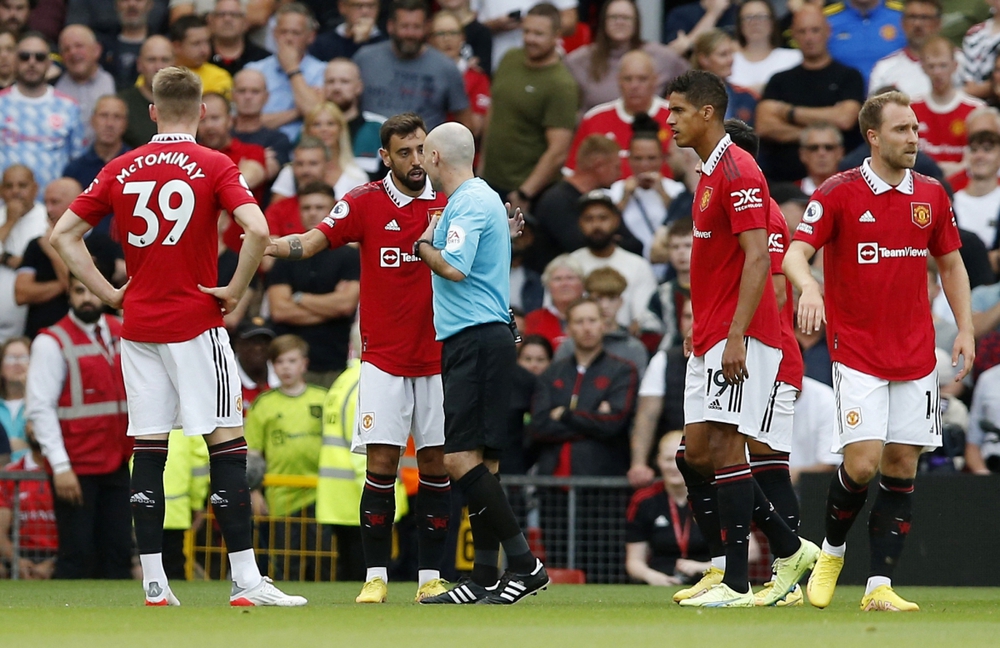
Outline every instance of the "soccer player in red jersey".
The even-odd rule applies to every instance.
[[[694,318],[692,336],[684,342],[690,352],[685,391],[686,450],[678,455],[678,466],[687,479],[698,521],[707,538],[716,534],[711,514],[717,510],[718,535],[723,545],[725,564],[722,580],[701,591],[690,592],[680,601],[683,606],[746,607],[755,605],[749,584],[747,548],[756,487],[746,457],[746,438],[758,438],[781,358],[781,339],[778,311],[773,290],[766,290],[770,265],[767,244],[767,209],[770,199],[766,182],[751,155],[733,145],[723,126],[728,97],[723,81],[711,73],[691,70],[670,83],[670,123],[677,145],[694,148],[704,164],[693,207],[694,235],[691,263],[691,295]],[[775,575],[767,605],[785,596],[814,561],[819,548],[797,537],[776,518]]]
[[[450,506],[450,480],[444,466],[444,417],[441,372],[441,344],[435,340],[432,307],[431,273],[412,251],[412,243],[444,209],[447,198],[431,188],[422,165],[426,131],[422,118],[409,112],[386,119],[381,128],[381,158],[390,171],[382,180],[363,185],[346,194],[317,228],[273,240],[266,253],[279,258],[303,259],[325,249],[353,242],[360,243],[362,267],[360,313],[362,356],[357,422],[351,450],[367,454],[367,475],[361,501],[361,530],[367,573],[358,603],[378,603],[386,600],[394,514],[394,485],[400,456],[411,434],[415,443],[419,473],[417,500],[419,581],[417,601],[446,591],[438,573],[444,557]]]
[[[890,581],[911,525],[911,501],[919,456],[924,449],[941,446],[941,419],[933,326],[926,288],[927,254],[936,258],[942,284],[959,328],[953,350],[953,366],[964,356],[964,366],[954,379],[960,382],[972,366],[975,354],[968,275],[959,254],[960,237],[946,192],[937,181],[912,171],[918,148],[918,122],[905,93],[889,92],[870,98],[860,110],[859,125],[873,152],[861,166],[836,175],[820,186],[806,210],[784,260],[785,274],[802,293],[798,308],[799,325],[805,331],[817,330],[825,320],[834,373],[839,443],[844,459],[830,485],[826,510],[826,534],[821,555],[806,588],[812,605],[825,608],[831,601],[844,558],[847,533],[866,501],[869,482],[880,472],[879,489],[869,517],[870,575],[861,605],[864,610],[911,611],[919,607],[894,593]],[[824,248],[825,296],[811,274],[808,261],[817,249]]]
[[[209,448],[212,489],[210,500],[226,544],[234,583],[229,603],[235,606],[298,606],[307,603],[303,597],[285,595],[259,572],[252,547],[250,497],[246,476],[246,445],[242,429],[242,399],[237,368],[222,317],[237,305],[262,258],[268,235],[266,221],[234,163],[226,156],[196,144],[194,136],[205,111],[200,78],[185,68],[167,67],[155,75],[150,115],[159,130],[151,142],[108,163],[87,190],[72,203],[54,228],[51,241],[71,271],[110,307],[124,309],[121,356],[129,411],[129,435],[136,436],[131,503],[147,606],[180,605],[168,585],[161,558],[164,512],[163,476],[169,431],[178,424],[187,435],[204,435]],[[113,211],[131,280],[116,290],[97,269],[82,237],[108,213]],[[217,221],[224,208],[247,232],[234,277],[227,286],[217,287]]]

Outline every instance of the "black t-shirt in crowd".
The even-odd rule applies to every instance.
[[[325,294],[333,292],[341,280],[360,280],[360,258],[358,250],[348,245],[333,249],[327,249],[308,259],[297,261],[278,260],[268,275],[268,286],[285,284],[290,286],[292,293]],[[331,319],[319,324],[303,326],[284,324],[275,324],[276,334],[297,334],[309,344],[309,371],[321,372],[343,370],[346,366],[350,332],[354,320],[353,316]]]
[[[634,494],[627,510],[626,543],[648,542],[650,552],[648,564],[654,570],[669,575],[674,575],[676,562],[680,557],[698,561],[710,560],[709,548],[693,518],[689,506],[673,503],[665,491],[663,481],[640,490]],[[682,530],[688,531],[686,553],[682,552],[679,536],[683,537],[685,533],[678,533],[676,528],[678,524]]]
[[[775,74],[766,85],[762,99],[782,101],[796,106],[813,107],[830,107],[841,101],[854,100],[862,104],[865,100],[865,85],[862,75],[855,69],[833,61],[826,67],[819,70],[808,70],[800,66]],[[798,142],[778,143],[762,138],[759,163],[769,181],[795,181],[805,177],[806,171],[799,158]],[[842,132],[845,151],[851,151],[863,141],[856,125]]]
[[[241,56],[235,59],[225,59],[219,54],[213,51],[210,60],[211,63],[224,69],[233,77],[249,63],[259,61],[270,56],[270,52],[260,47],[245,39],[244,44],[244,48]]]
[[[67,314],[69,307],[67,294],[63,293],[52,299],[42,303],[29,306],[25,329],[25,335],[32,338],[43,328],[54,324]],[[93,257],[98,268],[107,278],[112,277],[115,267],[115,261],[123,257],[122,251],[119,245],[106,236],[92,231],[85,239],[85,244]],[[33,269],[36,282],[47,282],[56,280],[57,276],[51,261],[39,244],[39,239],[33,239],[27,246],[18,270]]]

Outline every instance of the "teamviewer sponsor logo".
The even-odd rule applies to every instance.
[[[393,247],[383,247],[380,251],[380,266],[393,268],[400,267],[401,263],[419,262],[421,258],[406,252],[401,252],[399,248]]]
[[[734,200],[733,207],[737,212],[753,208],[758,208],[763,206],[763,201],[760,195],[761,188],[749,188],[735,191],[730,194]]]
[[[878,244],[873,242],[864,242],[858,244],[858,264],[873,264],[878,263],[879,254],[878,253]]]
[[[400,253],[399,248],[391,247],[383,247],[381,250],[381,254],[380,263],[381,267],[400,267]]]

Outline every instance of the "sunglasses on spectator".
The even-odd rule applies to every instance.
[[[809,144],[807,145],[801,145],[804,149],[811,152],[815,152],[821,150],[828,152],[831,152],[839,148],[839,145],[831,144]]]
[[[33,57],[36,62],[43,62],[49,57],[48,53],[42,52],[32,52],[20,51],[17,53],[20,61],[24,62],[28,62]]]

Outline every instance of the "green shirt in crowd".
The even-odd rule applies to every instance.
[[[502,60],[493,78],[491,89],[492,99],[490,118],[486,136],[483,179],[496,189],[515,190],[528,177],[547,148],[546,129],[553,128],[575,129],[579,102],[578,85],[562,61],[540,68],[528,67],[523,48],[509,50]],[[554,182],[559,171],[549,181]]]
[[[323,405],[326,398],[326,390],[314,385],[308,385],[300,396],[290,396],[277,389],[263,393],[255,400],[244,424],[245,436],[249,449],[260,452],[267,461],[267,475],[318,477],[320,452],[322,444]],[[284,516],[298,511],[314,503],[316,499],[315,487],[304,488],[271,486],[266,488],[265,495],[271,516]]]

